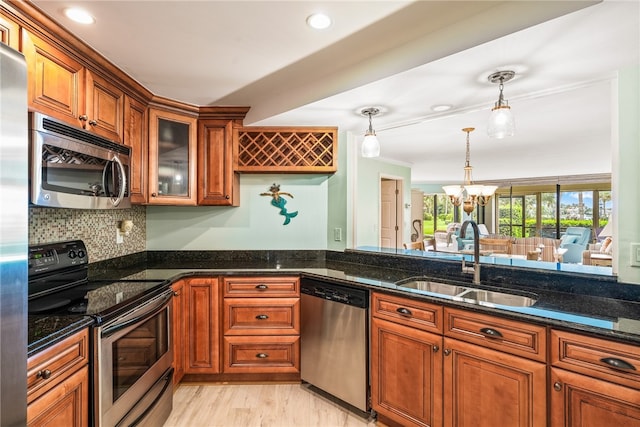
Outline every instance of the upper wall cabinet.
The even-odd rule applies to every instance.
[[[197,117],[191,115],[154,108],[149,108],[149,153],[148,157],[149,191],[148,203],[162,205],[197,205],[196,183],[197,149]]]
[[[20,49],[19,48],[19,33],[20,29],[18,24],[14,22],[0,12],[0,41],[16,50]]]
[[[129,176],[130,182],[130,194],[131,202],[137,204],[146,204],[148,200],[148,110],[145,104],[126,94],[124,105],[124,144],[131,148],[131,168]]]
[[[232,140],[233,122],[229,120],[200,120],[198,135],[198,205],[220,205],[239,206],[239,176],[233,169],[233,147]]]
[[[63,120],[74,126],[79,126],[117,142],[122,142],[122,129],[124,98],[124,92],[116,86],[87,68],[73,57],[51,43],[23,29],[23,52],[27,60],[28,72],[28,98],[30,108]]]
[[[334,173],[337,169],[337,128],[333,127],[322,128],[308,127],[245,127],[237,130],[235,140],[237,144],[238,158],[237,170],[241,172],[252,173]]]

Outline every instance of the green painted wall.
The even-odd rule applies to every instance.
[[[614,236],[618,238],[614,240],[614,257],[616,261],[619,280],[623,282],[640,284],[640,267],[631,267],[631,244],[636,243],[640,245],[640,180],[640,67],[636,66],[618,71],[618,136],[613,138],[613,169],[612,188],[614,204],[613,210],[614,218]]]
[[[343,132],[339,132],[338,139],[338,171],[328,178],[328,201],[327,205],[328,215],[327,240],[327,249],[341,251],[351,245],[351,227],[348,223],[348,218],[349,206],[348,202],[349,180],[349,173],[350,169],[347,154],[349,145],[352,141],[352,135]],[[340,234],[340,240],[337,240],[336,232]]]
[[[147,250],[250,250],[273,249],[315,249],[319,250],[327,248],[327,217],[328,175],[241,175],[240,207],[171,207],[149,206],[147,210]],[[273,182],[280,184],[280,191],[292,193],[294,199],[284,196],[287,202],[286,207],[290,212],[298,211],[298,216],[292,219],[288,225],[283,225],[285,217],[279,214],[279,209],[270,204],[271,198],[259,194],[268,191]]]

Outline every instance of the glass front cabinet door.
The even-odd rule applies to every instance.
[[[196,170],[197,164],[197,117],[188,115],[151,108],[149,112],[149,194],[148,203],[163,205],[197,205],[197,196]]]

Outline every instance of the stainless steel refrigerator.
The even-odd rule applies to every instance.
[[[23,55],[0,42],[0,310],[0,426],[26,426],[27,313],[28,215],[28,141],[27,86],[26,65]]]

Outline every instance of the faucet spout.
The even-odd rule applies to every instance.
[[[479,234],[479,230],[477,224],[472,220],[468,220],[463,222],[460,233],[460,238],[465,238],[467,228],[469,225],[473,228],[474,241],[473,245],[474,249],[473,283],[476,284],[480,284],[480,253]],[[462,271],[466,273],[465,262],[463,257],[462,266]]]

